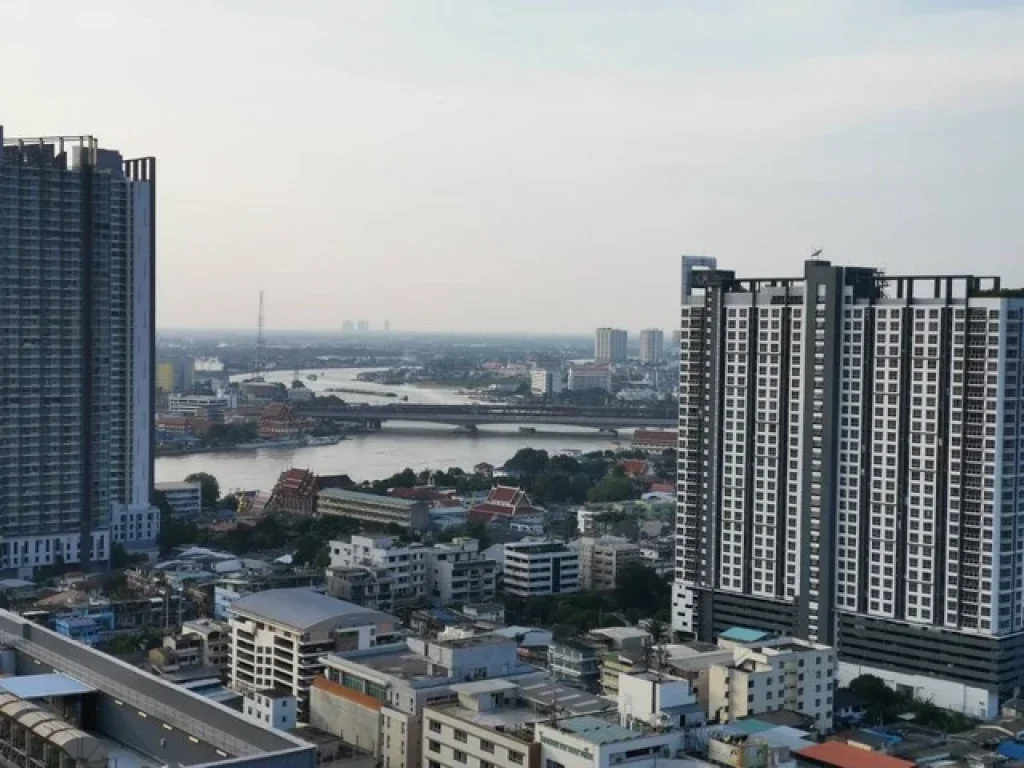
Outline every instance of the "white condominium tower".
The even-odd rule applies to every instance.
[[[99,148],[95,139],[87,136],[21,139],[5,139],[0,127],[0,436],[0,569],[24,571],[61,560],[84,565],[108,560],[112,541],[136,542],[155,537],[159,522],[151,508],[154,332],[155,159],[123,160],[118,152]]]
[[[1024,453],[1024,384],[1021,355],[1024,332],[1024,291],[1001,290],[999,278],[957,275],[889,276],[874,268],[844,267],[808,260],[802,278],[741,279],[707,259],[684,259],[680,362],[677,548],[672,614],[674,630],[707,639],[730,626],[748,626],[839,646],[840,660],[870,668],[949,680],[998,697],[1024,682],[1024,475],[1018,475]]]
[[[645,329],[640,332],[640,362],[643,364],[656,364],[662,360],[664,351],[664,333],[659,329]]]
[[[628,335],[626,330],[610,328],[598,328],[595,333],[595,362],[608,364],[625,362],[627,358],[627,345]]]

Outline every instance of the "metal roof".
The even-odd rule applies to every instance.
[[[338,627],[366,626],[381,623],[398,623],[394,617],[345,601],[329,597],[308,588],[289,588],[268,590],[252,594],[232,603],[230,611],[260,618],[300,630],[307,630],[326,622],[335,622]]]
[[[4,678],[0,678],[0,688],[22,699],[28,700],[42,698],[78,695],[95,692],[95,689],[65,675],[57,673],[28,675]]]
[[[719,636],[728,640],[744,643],[749,643],[758,642],[771,636],[770,633],[755,629],[740,627],[732,627],[721,633]]]
[[[573,734],[595,745],[600,745],[631,740],[643,737],[645,734],[624,727],[616,723],[587,715],[558,721],[556,728],[564,732]]]
[[[344,490],[336,488],[330,488],[319,491],[319,497],[333,498],[342,501],[350,501],[356,503],[363,503],[377,506],[388,507],[405,510],[424,506],[424,502],[419,500],[408,500],[391,496],[382,496],[370,493],[364,493]]]

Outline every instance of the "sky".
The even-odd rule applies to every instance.
[[[985,0],[601,0],[95,0],[82,2],[0,1],[0,122],[9,136],[91,133],[128,155],[158,158],[158,328],[255,328],[259,291],[263,289],[268,329],[339,329],[346,318],[408,331],[586,332],[598,326],[673,328],[678,317],[680,254],[711,255],[743,276],[800,275],[802,261],[816,248],[835,263],[885,267],[889,272],[946,271],[1004,275],[1004,285],[1024,285],[1024,2]]]

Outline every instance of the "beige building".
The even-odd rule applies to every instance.
[[[424,711],[422,750],[424,768],[462,768],[466,766],[500,768],[539,768],[540,745],[533,741],[532,724],[549,719],[550,715],[525,706],[518,702],[518,685],[508,680],[494,679],[455,685],[450,690],[458,697],[455,702],[427,707]]]
[[[416,530],[423,530],[429,523],[428,506],[426,502],[345,490],[336,488],[330,488],[319,491],[317,498],[317,512],[321,515],[332,515],[351,518],[382,528],[393,523],[401,527]]]
[[[581,590],[610,590],[616,587],[619,572],[626,564],[641,561],[641,553],[639,545],[623,537],[608,536],[584,537],[574,542],[579,554],[579,577]]]
[[[832,647],[789,638],[777,638],[755,646],[734,646],[732,662],[711,665],[708,670],[708,714],[710,718],[725,722],[774,710],[789,710],[814,718],[816,730],[823,734],[831,731],[833,723],[833,706],[838,670],[836,652]]]
[[[233,603],[230,608],[231,649],[230,686],[240,692],[280,688],[291,692],[298,701],[298,719],[304,722],[308,714],[309,692],[314,678],[323,672],[323,656],[334,651],[369,649],[390,637],[399,623],[394,617],[350,603],[325,596],[307,588],[269,590],[252,594]]]

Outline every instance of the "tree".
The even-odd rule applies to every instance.
[[[168,501],[165,493],[161,491],[155,491],[153,495],[153,503],[160,509],[160,529],[157,539],[160,554],[165,557],[176,548],[184,545],[197,543],[199,536],[198,527],[192,522],[178,519]]]
[[[189,474],[185,479],[186,482],[194,483],[198,482],[201,487],[202,508],[211,508],[215,506],[220,496],[220,488],[217,480],[213,475],[203,472]]]
[[[620,501],[635,498],[636,493],[632,483],[628,478],[618,474],[613,474],[605,477],[589,490],[587,495],[588,501],[598,503]]]
[[[543,471],[547,468],[549,461],[549,456],[547,451],[530,448],[519,449],[513,457],[506,462],[506,468],[518,471],[527,476],[536,475]]]
[[[146,562],[148,559],[146,555],[141,553],[130,553],[124,548],[122,544],[116,542],[112,544],[110,560],[111,568],[117,570],[127,568],[135,564]]]
[[[618,573],[615,595],[617,604],[622,607],[623,611],[634,620],[649,617],[659,617],[667,613],[667,609],[671,601],[671,585],[653,569],[639,562],[633,562],[625,565]]]

